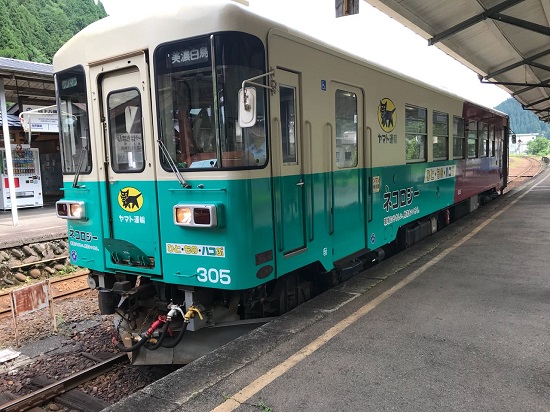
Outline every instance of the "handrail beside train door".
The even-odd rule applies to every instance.
[[[284,250],[284,231],[282,219],[281,192],[280,183],[276,184],[277,179],[274,179],[273,195],[274,197],[274,206],[275,226],[278,233],[279,242],[278,243],[278,251],[281,252]],[[272,133],[272,142],[278,142],[281,135],[280,130],[281,126],[281,122],[278,117],[274,117],[272,121],[273,122]],[[280,177],[281,175],[281,164],[278,162],[272,162],[272,175]],[[281,146],[276,144],[277,150],[281,150],[280,157],[282,159],[282,148],[278,147]],[[274,149],[272,145],[272,150]]]
[[[372,154],[372,129],[368,126],[366,126],[366,130],[367,134],[365,141],[364,152],[368,146],[369,158],[369,169],[366,162],[364,166],[367,171],[366,175],[367,183],[367,195],[369,199],[366,203],[367,207],[366,214],[366,218],[367,222],[372,222],[373,216],[373,196],[372,167],[373,163]],[[365,155],[365,161],[366,159],[366,153]]]
[[[308,162],[302,162],[307,166],[307,170],[304,170],[306,178],[309,179],[309,184],[305,187],[308,192],[305,197],[306,203],[306,212],[309,216],[308,238],[310,242],[314,240],[314,210],[313,169],[313,152],[312,125],[310,121],[306,120],[304,123],[305,127],[304,126],[305,132],[303,138],[303,148],[307,147]],[[304,156],[305,158],[305,150],[303,150]]]
[[[328,139],[326,146],[328,149],[328,167],[326,168],[328,176],[327,178],[326,193],[326,209],[328,212],[328,232],[331,236],[334,232],[334,212],[333,210],[334,204],[333,175],[334,172],[333,167],[334,163],[333,154],[334,151],[332,145],[334,134],[334,129],[331,123],[327,122],[325,125],[326,128],[330,129],[330,132],[326,135]]]

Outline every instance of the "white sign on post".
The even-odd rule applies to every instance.
[[[24,121],[28,123],[30,128],[34,132],[39,132],[57,133],[59,132],[57,107],[55,106],[44,107],[35,105],[31,105],[25,104],[23,107],[20,117],[23,117]]]

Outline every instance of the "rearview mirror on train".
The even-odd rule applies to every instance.
[[[239,90],[239,111],[238,115],[239,125],[241,128],[250,127],[254,125],[256,121],[256,89],[252,87],[246,87]]]
[[[516,138],[516,134],[512,134],[511,141],[512,139],[512,144],[516,144],[517,139]]]

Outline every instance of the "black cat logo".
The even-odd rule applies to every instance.
[[[136,189],[131,187],[126,187],[128,188],[121,189],[119,193],[118,200],[119,205],[125,210],[129,212],[133,212],[138,211],[141,207],[143,203],[142,193]]]
[[[385,99],[380,100],[378,111],[378,118],[380,126],[385,132],[390,132],[395,128],[395,123],[394,114],[396,110],[395,106],[391,100],[387,98],[383,98]]]

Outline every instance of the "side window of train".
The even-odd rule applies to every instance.
[[[490,125],[489,128],[489,146],[490,144],[489,151],[489,156],[494,157],[496,156],[496,152],[495,135],[495,125]]]
[[[433,160],[448,160],[449,135],[449,114],[436,111],[433,111]]]
[[[477,158],[479,151],[478,139],[477,126],[477,121],[469,121],[468,124],[467,135],[468,133],[468,158]]]
[[[408,163],[423,162],[427,160],[426,148],[427,138],[427,109],[410,105],[406,105],[405,130],[406,128],[406,159]]]
[[[486,123],[480,123],[480,133],[481,153],[480,151],[481,157],[488,157],[490,156],[489,135],[489,125]]]
[[[282,138],[281,140],[283,157],[283,163],[288,164],[297,164],[296,135],[296,89],[289,86],[284,86],[280,85],[280,107]]]
[[[465,151],[465,138],[464,119],[456,116],[453,116],[453,159],[463,159]]]
[[[144,168],[143,135],[142,130],[141,99],[138,89],[127,89],[110,93],[107,98],[108,108],[109,129],[111,140],[111,164],[114,171],[120,173],[142,172]]]
[[[358,150],[357,146],[358,124],[357,101],[357,94],[343,90],[336,90],[335,97],[335,109],[336,145],[335,154],[336,164],[338,168],[345,168],[356,167],[358,163]]]

